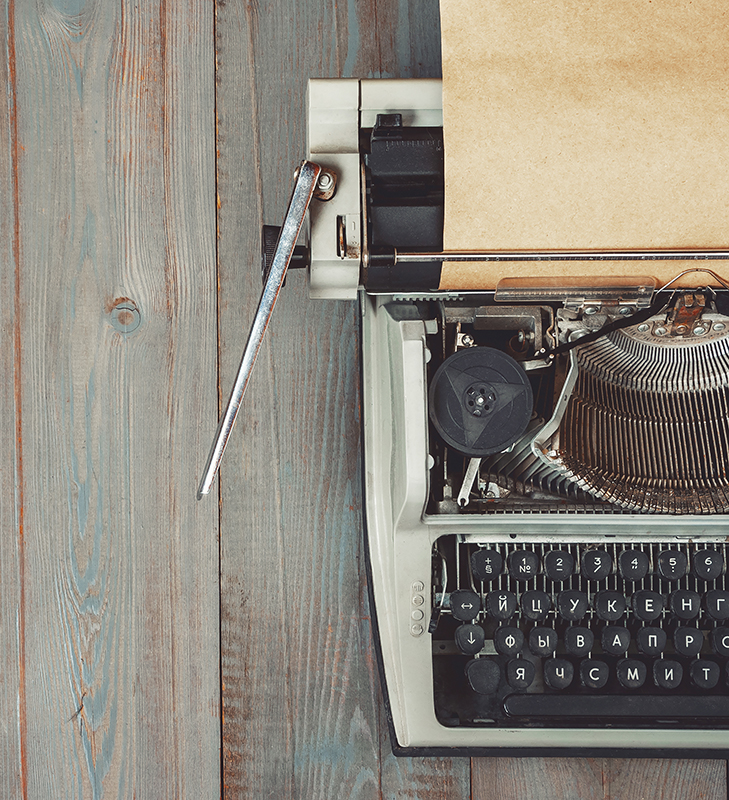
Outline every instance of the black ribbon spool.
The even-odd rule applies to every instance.
[[[533,393],[527,374],[512,357],[496,349],[485,347],[473,347],[460,350],[448,357],[436,371],[429,389],[429,413],[434,426],[446,444],[467,457],[483,457],[506,450],[522,436],[531,418],[533,407]]]

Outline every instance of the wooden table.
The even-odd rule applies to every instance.
[[[0,492],[0,797],[5,798],[279,798],[726,798],[725,761],[565,759],[395,759],[390,752],[373,649],[363,566],[357,329],[354,303],[309,302],[303,274],[289,275],[213,497],[198,502],[194,496],[224,394],[229,390],[260,289],[259,226],[282,219],[294,167],[304,154],[304,96],[308,77],[431,77],[439,75],[438,9],[436,0],[344,0],[328,3],[281,0],[109,3],[66,0],[37,4],[2,0],[4,102],[0,110],[0,217],[1,364]]]

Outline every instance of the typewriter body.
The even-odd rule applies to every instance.
[[[439,81],[311,81],[308,102],[308,157],[337,176],[334,195],[310,208],[310,295],[358,301],[361,313],[365,510],[371,593],[394,751],[400,753],[710,753],[729,746],[729,589],[727,585],[729,485],[729,307],[724,289],[708,288],[700,272],[692,289],[660,291],[649,278],[575,285],[532,286],[506,281],[494,291],[466,292],[440,290],[443,208],[443,145]]]

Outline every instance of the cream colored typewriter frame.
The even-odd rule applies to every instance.
[[[726,516],[666,518],[639,515],[599,516],[599,532],[591,515],[568,517],[553,514],[425,516],[429,479],[426,367],[428,356],[424,321],[394,321],[384,308],[393,296],[368,296],[359,287],[359,255],[341,258],[336,251],[337,218],[342,215],[352,227],[353,241],[360,232],[360,200],[359,127],[371,127],[377,113],[402,112],[405,124],[442,125],[439,80],[319,80],[309,83],[309,158],[340,173],[336,198],[312,210],[310,240],[312,255],[310,290],[312,296],[342,299],[359,297],[362,320],[362,349],[365,506],[372,584],[381,655],[394,731],[399,747],[418,749],[470,748],[553,753],[561,749],[628,751],[675,750],[686,752],[724,749],[729,746],[729,731],[589,728],[563,729],[452,728],[439,725],[434,712],[431,637],[427,630],[432,599],[431,576],[431,545],[443,534],[458,534],[471,542],[557,542],[726,541],[729,521]],[[419,609],[425,613],[422,621],[414,619]]]

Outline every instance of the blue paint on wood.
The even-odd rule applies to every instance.
[[[347,4],[347,52],[346,59],[342,71],[342,77],[354,77],[354,68],[356,59],[359,54],[360,37],[359,28],[359,22],[357,16],[355,3],[351,2]]]

